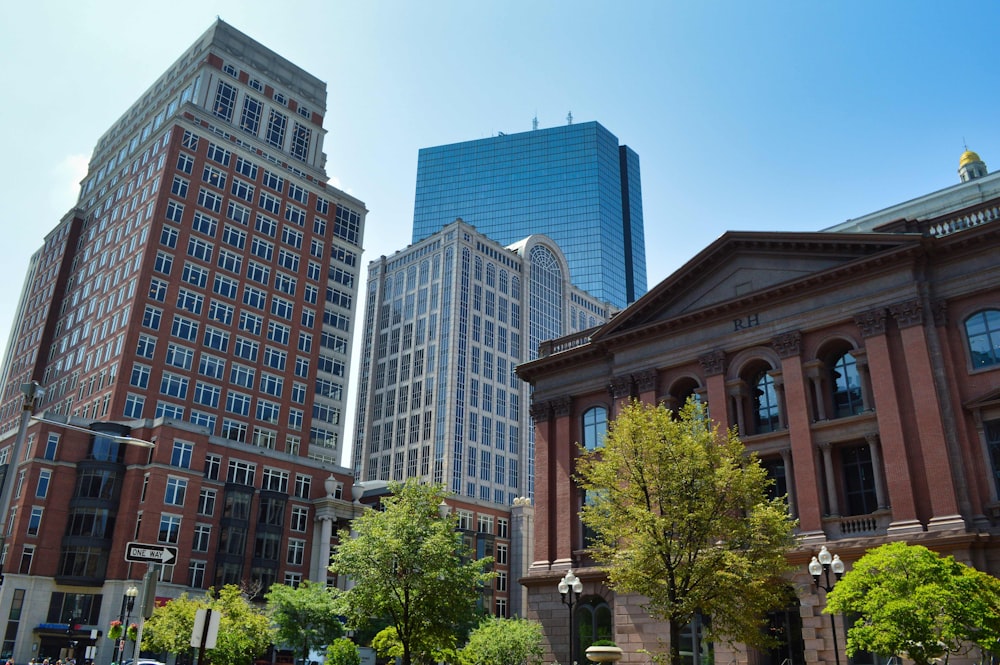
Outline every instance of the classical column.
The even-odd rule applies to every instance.
[[[889,502],[892,508],[892,521],[889,528],[890,533],[903,533],[924,531],[917,517],[916,504],[913,492],[913,475],[903,428],[903,420],[900,401],[894,378],[896,374],[886,333],[888,320],[885,308],[877,308],[856,315],[855,320],[865,341],[874,401],[877,405],[879,436],[885,458],[891,463],[884,465]]]
[[[552,452],[553,444],[550,431],[551,421],[551,407],[548,401],[533,401],[530,407],[530,414],[534,423],[535,439],[535,502],[539,508],[535,513],[534,556],[538,558],[531,562],[531,567],[548,570],[555,557],[555,534],[558,515],[557,508],[554,504],[552,486],[554,475],[554,466],[556,462]]]
[[[784,398],[781,410],[787,423],[792,456],[795,460],[793,483],[799,500],[797,504],[801,534],[807,539],[811,536],[819,539],[823,532],[820,488],[816,473],[815,453],[810,420],[809,398],[801,358],[802,334],[798,331],[792,331],[781,335],[772,340],[772,346],[781,359],[782,394]]]
[[[630,375],[638,392],[638,397],[641,402],[649,404],[656,404],[657,389],[658,383],[658,372],[654,369],[647,369]]]
[[[829,442],[823,442],[819,444],[822,454],[825,474],[826,496],[830,516],[839,517],[839,504],[837,492],[836,475],[835,477],[832,455],[832,444]]]
[[[826,407],[825,382],[824,372],[826,368],[824,362],[817,360],[812,360],[803,364],[803,369],[808,380],[809,384],[809,392],[815,409],[814,418],[814,422],[823,421],[827,420]]]
[[[785,471],[789,509],[791,517],[798,518],[798,506],[796,497],[794,471],[791,452],[790,448],[781,448],[780,453]]]
[[[953,528],[964,525],[959,509],[952,465],[948,453],[945,429],[942,419],[942,405],[937,392],[928,338],[924,325],[924,313],[920,300],[914,299],[890,305],[890,311],[899,326],[902,346],[907,351],[904,355],[912,398],[915,407],[913,432],[918,440],[927,480],[926,486],[933,488],[928,494],[930,505],[930,518],[928,528]]]
[[[724,351],[717,349],[699,357],[699,361],[706,378],[706,390],[703,396],[707,398],[708,415],[711,419],[719,424],[721,429],[725,430],[730,428],[732,424],[727,405],[728,400],[724,373],[726,356]]]
[[[870,411],[875,408],[872,393],[873,390],[871,381],[870,370],[868,364],[867,353],[866,349],[854,349],[851,353],[855,360],[861,383],[862,404],[864,411]]]
[[[554,446],[555,462],[553,484],[549,497],[556,509],[550,516],[552,520],[549,526],[555,528],[555,556],[552,560],[553,567],[572,566],[574,545],[578,543],[579,523],[576,487],[572,477],[576,452],[576,440],[572,435],[571,419],[572,407],[572,398],[564,396],[551,400],[552,414],[554,421]]]
[[[328,569],[330,564],[331,552],[331,543],[333,532],[333,526],[334,518],[329,515],[317,516],[320,526],[319,553],[315,567],[310,577],[315,582],[326,584],[328,579]]]
[[[629,402],[632,396],[632,377],[629,375],[620,375],[612,378],[608,386],[609,395],[611,396],[613,405],[611,417],[617,417]]]
[[[727,394],[731,405],[729,412],[733,414],[735,419],[735,425],[740,436],[746,436],[752,432],[747,423],[745,409],[748,386],[742,379],[736,379],[726,383]]]
[[[879,447],[878,434],[867,434],[865,438],[869,447],[873,469],[875,489],[878,509],[883,510],[889,507],[886,494],[885,483],[883,479],[884,470],[880,446]]]

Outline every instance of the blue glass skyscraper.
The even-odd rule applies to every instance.
[[[639,163],[638,155],[597,122],[587,122],[423,149],[419,150],[412,242],[418,242],[459,217],[504,246],[536,233],[546,234],[558,244],[568,261],[573,284],[621,308],[646,293],[646,270]]]

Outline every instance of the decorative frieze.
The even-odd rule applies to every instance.
[[[781,359],[798,356],[801,352],[802,335],[800,331],[791,331],[777,336],[771,340],[771,345]]]
[[[545,401],[533,402],[530,407],[530,413],[532,420],[536,423],[546,422],[550,419],[551,410],[549,402]]]
[[[947,327],[948,321],[947,301],[943,300],[936,300],[932,302],[932,315],[935,326],[939,328]]]
[[[658,372],[654,369],[646,369],[631,375],[639,393],[643,393],[655,390],[657,388]]]
[[[855,322],[861,331],[862,337],[866,338],[885,334],[886,330],[887,315],[885,308],[877,308],[855,315]]]
[[[632,377],[628,375],[613,377],[608,387],[609,392],[613,399],[618,399],[631,397]]]
[[[710,376],[722,374],[725,370],[725,365],[726,355],[724,351],[720,349],[716,349],[704,355],[700,356],[698,360],[701,364],[706,376]]]
[[[568,396],[562,396],[551,400],[550,403],[554,417],[564,417],[570,414],[572,403],[572,398]]]
[[[924,319],[922,305],[918,299],[912,299],[898,303],[889,306],[889,310],[892,315],[901,329],[923,324]]]

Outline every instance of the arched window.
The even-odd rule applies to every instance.
[[[575,612],[575,638],[577,643],[574,652],[578,654],[583,654],[586,648],[599,640],[613,640],[614,635],[611,608],[601,596],[591,596],[580,599]],[[578,662],[584,662],[586,657],[578,658]]]
[[[762,433],[776,431],[779,426],[779,413],[778,400],[773,377],[769,374],[767,369],[758,373],[753,382],[753,411],[755,428],[754,433]]]
[[[978,312],[966,319],[965,326],[968,345],[973,368],[978,368],[990,366],[1000,363],[1000,310],[989,309]]]
[[[598,406],[591,408],[584,412],[582,419],[582,444],[588,450],[594,450],[603,446],[607,427],[607,409],[603,407]]]
[[[852,354],[845,352],[834,360],[830,369],[834,408],[834,417],[838,418],[856,415],[862,412],[863,406],[861,387],[861,382],[856,360]]]

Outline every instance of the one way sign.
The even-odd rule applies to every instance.
[[[168,564],[177,558],[178,551],[176,547],[152,544],[147,544],[135,542],[129,542],[126,547],[125,561],[136,563],[153,563]]]

